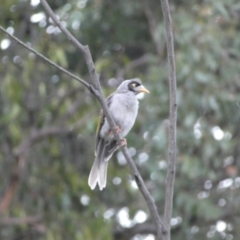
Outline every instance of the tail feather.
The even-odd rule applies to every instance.
[[[99,162],[98,177],[98,183],[100,190],[101,190],[106,187],[106,183],[107,173],[108,162],[105,162],[104,159],[105,153],[107,149],[105,141],[104,142],[103,146],[101,146],[101,150],[99,156],[99,158],[102,160]]]
[[[99,159],[95,158],[93,165],[91,169],[91,170],[88,180],[88,184],[92,190],[96,187],[98,180],[98,160]]]
[[[96,157],[93,164],[91,171],[89,176],[88,183],[91,189],[93,190],[96,186],[98,184],[101,191],[105,186],[106,188],[106,183],[107,173],[108,161],[107,163],[104,159],[106,149],[107,150],[105,142],[103,139],[101,139],[97,151]]]
[[[104,161],[103,161],[100,166],[99,173],[99,178],[98,183],[100,190],[101,190],[106,187],[107,173],[108,162]]]
[[[107,161],[111,158],[113,154],[119,147],[116,140],[115,140],[111,142],[110,142],[106,148],[106,150],[104,152],[104,161]]]

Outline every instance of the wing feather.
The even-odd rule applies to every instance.
[[[105,120],[106,120],[106,118],[103,112],[103,109],[102,111],[101,109],[100,114],[98,121],[96,132],[96,137],[95,152],[95,156],[96,156],[99,143],[100,137],[100,132]],[[109,95],[106,100],[107,106],[110,107],[112,98],[114,93],[110,95]]]

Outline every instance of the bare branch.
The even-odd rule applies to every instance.
[[[18,218],[2,217],[0,220],[0,225],[14,225],[31,224],[35,224],[39,222],[40,220],[41,222],[42,217],[40,216],[30,216],[22,218]]]
[[[174,189],[175,174],[176,164],[176,133],[177,111],[177,106],[176,91],[177,87],[176,78],[175,61],[174,46],[174,42],[172,29],[170,12],[168,0],[161,0],[162,9],[164,20],[166,35],[167,46],[168,54],[169,76],[169,92],[170,96],[169,117],[169,129],[168,152],[168,166],[166,183],[165,202],[164,215],[164,219],[165,225],[167,229],[166,240],[170,240],[171,238],[170,228],[171,226],[172,209]]]
[[[73,78],[84,85],[86,87],[89,89],[90,89],[90,87],[88,83],[82,79],[71,73],[65,69],[61,67],[44,56],[31,47],[24,43],[16,37],[15,36],[11,34],[1,26],[0,25],[0,30],[7,34],[10,38],[14,40],[22,46],[27,49],[46,62],[55,67],[62,72]]]
[[[88,68],[91,77],[92,87],[92,92],[98,100],[101,105],[105,115],[113,131],[116,140],[120,143],[121,139],[116,130],[116,125],[109,111],[104,98],[101,88],[98,75],[96,72],[95,68],[90,51],[88,46],[84,46],[78,42],[76,38],[72,36],[72,34],[62,25],[60,21],[55,15],[49,6],[46,0],[40,0],[45,9],[54,22],[62,31],[67,37],[84,55]],[[123,154],[127,161],[129,165],[133,175],[134,175],[138,185],[139,189],[144,197],[156,227],[157,231],[157,235],[159,240],[161,239],[164,230],[164,226],[161,220],[159,215],[155,204],[153,199],[150,194],[130,154],[126,146],[121,147]]]
[[[59,28],[68,38],[82,53],[85,53],[85,50],[86,46],[84,46],[69,32],[61,23],[61,22],[52,10],[48,4],[47,1],[43,0],[41,0],[41,2],[44,8],[49,15],[53,21]]]

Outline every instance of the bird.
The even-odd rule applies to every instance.
[[[88,178],[88,184],[92,190],[94,189],[98,183],[100,191],[101,190],[106,187],[107,172],[108,162],[111,157],[116,150],[123,145],[126,145],[126,139],[124,138],[129,132],[133,126],[135,122],[137,116],[139,103],[138,102],[137,95],[142,92],[145,93],[150,93],[142,84],[140,79],[136,78],[128,80],[124,80],[119,86],[116,91],[106,98],[106,103],[113,118],[117,126],[116,131],[122,139],[122,141],[120,145],[115,138],[110,126],[102,110],[101,110],[96,134],[95,155],[95,159]]]

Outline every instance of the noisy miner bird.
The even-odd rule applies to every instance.
[[[142,92],[149,93],[149,92],[141,83],[140,79],[136,78],[137,79],[124,80],[114,93],[109,96],[106,100],[109,110],[117,126],[117,131],[120,135],[122,139],[127,135],[133,126],[135,122],[137,116],[138,110],[138,100],[136,95]],[[101,110],[97,132],[96,137],[95,156],[96,156],[89,176],[88,183],[92,191],[98,183],[100,190],[106,187],[107,169],[109,159],[111,158],[113,154],[120,146],[116,140],[107,120],[102,110]],[[123,139],[123,144],[126,144],[126,140]]]

